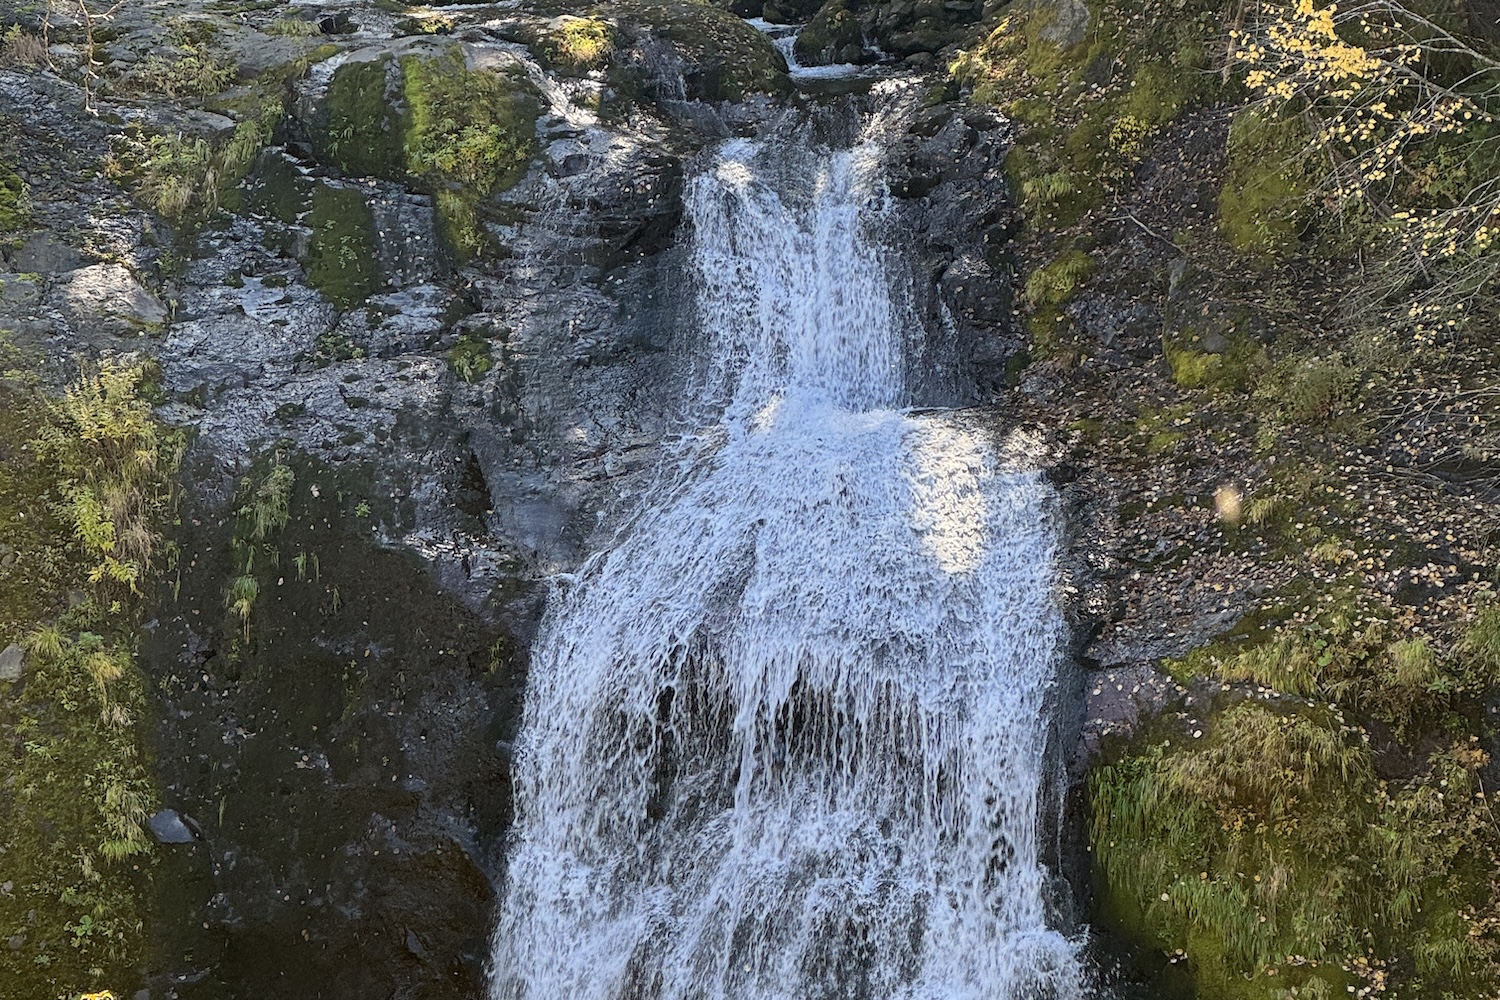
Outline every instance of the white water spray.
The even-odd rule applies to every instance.
[[[1052,593],[1055,534],[1048,488],[961,417],[907,413],[907,329],[867,227],[880,212],[876,136],[846,151],[807,153],[796,169],[808,196],[784,200],[764,181],[767,152],[749,141],[732,141],[687,190],[701,326],[701,429],[677,473],[658,488],[612,550],[592,560],[552,602],[535,648],[516,767],[516,839],[495,943],[492,993],[496,1000],[917,1000],[1014,1000],[1080,996],[1075,943],[1046,925],[1038,836],[1048,694],[1058,663],[1062,624]]]

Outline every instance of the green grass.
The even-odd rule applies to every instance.
[[[544,33],[535,48],[548,63],[566,72],[578,74],[601,68],[608,64],[615,47],[614,29],[606,20],[590,17],[564,17],[556,30]]]
[[[1396,785],[1376,779],[1370,750],[1339,714],[1324,709],[1286,708],[1242,702],[1217,713],[1204,736],[1145,737],[1121,757],[1095,771],[1090,783],[1091,839],[1107,897],[1106,907],[1157,948],[1184,951],[1198,978],[1199,995],[1272,998],[1313,967],[1341,995],[1357,960],[1406,958],[1406,984],[1470,995],[1483,976],[1493,982],[1495,946],[1477,930],[1494,910],[1485,875],[1493,866],[1497,835],[1484,802],[1473,795],[1486,754],[1463,739],[1433,756],[1424,775]]]

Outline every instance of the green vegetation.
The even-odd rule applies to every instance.
[[[36,441],[39,453],[56,464],[62,476],[58,484],[64,516],[91,565],[88,579],[108,591],[122,588],[134,594],[149,569],[159,540],[155,529],[170,502],[170,488],[162,470],[175,471],[180,443],[163,438],[153,416],[148,395],[150,374],[147,368],[106,363],[82,378],[51,406],[50,420]]]
[[[251,641],[250,620],[261,589],[256,573],[257,556],[269,557],[273,569],[279,564],[279,552],[269,541],[289,524],[295,472],[276,455],[270,468],[262,478],[249,477],[241,484],[238,495],[242,501],[236,509],[236,525],[233,539],[234,561],[240,572],[231,582],[225,597],[225,607],[239,623],[245,643]],[[298,560],[299,580],[305,567],[306,555],[302,554]]]
[[[461,256],[476,253],[486,244],[478,214],[482,200],[515,184],[524,175],[536,151],[535,124],[539,106],[526,81],[487,71],[469,72],[459,49],[439,57],[406,56],[395,69],[390,59],[345,64],[333,75],[326,103],[327,127],[315,140],[321,152],[347,174],[417,180],[434,193],[448,239]]]
[[[143,958],[152,872],[152,844],[142,824],[158,803],[149,765],[150,702],[145,681],[132,659],[133,591],[163,554],[155,529],[170,512],[169,482],[179,449],[176,437],[155,425],[149,408],[151,373],[142,367],[105,363],[53,401],[15,380],[0,387],[0,530],[16,558],[0,560],[0,645],[21,638],[27,655],[23,680],[0,691],[0,736],[11,749],[0,769],[0,864],[6,889],[0,893],[0,982],[15,996],[69,996],[106,989],[129,992]]]
[[[1185,954],[1196,972],[1199,997],[1285,998],[1281,990],[1320,979],[1336,994],[1355,986],[1384,988],[1394,974],[1417,996],[1471,996],[1496,974],[1497,945],[1485,933],[1497,914],[1489,881],[1500,840],[1477,776],[1489,757],[1463,736],[1432,756],[1424,775],[1399,783],[1376,779],[1370,748],[1336,710],[1239,703],[1217,714],[1206,736],[1146,740],[1120,761],[1098,768],[1091,781],[1093,840],[1109,906],[1159,948]]]
[[[29,213],[26,186],[19,176],[12,170],[0,162],[0,233],[12,232],[25,227],[29,220]]]
[[[494,361],[488,341],[480,337],[465,334],[448,353],[449,366],[462,381],[469,383],[475,382],[494,368]]]
[[[1235,598],[1252,611],[1219,639],[1162,665],[1194,698],[1107,749],[1088,786],[1103,924],[1187,966],[1201,1000],[1388,995],[1466,1000],[1495,993],[1500,975],[1500,832],[1484,789],[1500,648],[1488,524],[1463,527],[1495,450],[1487,430],[1493,381],[1494,179],[1499,176],[1500,68],[1432,8],[1426,23],[1390,2],[1348,13],[1331,5],[1090,2],[1086,29],[1067,5],[1041,1],[1002,9],[950,67],[973,101],[998,106],[1021,130],[1004,168],[1025,217],[1023,309],[1033,358],[1047,359],[1081,401],[1072,411],[1079,457],[1134,495],[1119,511],[1131,538],[1119,548],[1153,597],[1191,577],[1205,609],[1241,565],[1268,590]],[[1065,307],[1083,290],[1146,321],[1126,334]],[[1214,517],[1206,528],[1173,529],[1167,512]],[[1135,361],[1118,387],[1099,375],[1125,363],[1117,335]],[[1069,361],[1097,351],[1101,364],[1069,368]],[[1227,54],[1218,32],[1235,24]]]
[[[1315,183],[1304,162],[1309,151],[1309,136],[1299,119],[1291,115],[1278,116],[1253,107],[1235,115],[1228,144],[1228,174],[1219,199],[1221,231],[1238,250],[1259,253],[1285,252],[1293,247],[1307,222],[1308,196]]]
[[[266,28],[267,33],[287,37],[319,37],[322,33],[319,25],[314,21],[293,17],[279,18]]]
[[[202,138],[175,133],[147,134],[134,129],[115,137],[114,147],[105,164],[105,173],[131,190],[142,205],[171,222],[193,229],[219,208],[221,198],[243,179],[262,148],[269,142],[285,111],[280,99],[274,97],[254,104],[221,148]]]
[[[350,61],[339,67],[331,79],[326,99],[327,127],[313,131],[312,139],[317,152],[347,175],[400,179],[404,173],[404,125],[395,108],[394,92],[388,92],[388,80],[393,62],[389,57],[371,61]]]
[[[980,43],[960,53],[949,68],[955,80],[972,91],[972,101],[996,105],[1025,126],[1005,165],[1030,224],[1042,230],[1070,226],[1103,204],[1108,194],[1121,186],[1158,131],[1188,108],[1213,98],[1218,85],[1208,72],[1208,51],[1219,28],[1217,5],[1208,0],[1166,8],[1165,3],[1127,9],[1104,3],[1089,4],[1092,23],[1076,46],[1055,37],[1055,11],[1047,5],[1011,5]]]
[[[1092,257],[1082,251],[1074,250],[1062,254],[1048,264],[1033,271],[1027,278],[1024,289],[1024,301],[1032,307],[1059,307],[1071,299],[1081,285],[1093,275],[1096,266]]]
[[[321,185],[314,191],[309,222],[313,232],[308,253],[308,280],[340,309],[349,309],[359,304],[379,289],[381,281],[374,217],[363,196],[358,190]]]
[[[174,99],[210,97],[221,92],[235,80],[237,71],[233,64],[226,63],[222,53],[216,53],[200,45],[182,46],[173,57],[149,56],[129,74],[129,82],[138,92],[156,94]]]
[[[581,17],[563,16],[557,29],[543,32],[534,49],[549,64],[567,73],[580,74],[601,68],[608,64],[615,47],[614,27],[608,22],[596,17]]]
[[[531,95],[518,95],[515,85],[492,73],[471,73],[465,68],[462,54],[457,50],[439,59],[408,57],[401,60],[408,114],[405,138],[407,169],[433,187],[450,240],[462,255],[472,255],[484,246],[485,238],[477,222],[476,205],[482,198],[514,185],[525,173],[536,150],[535,126],[538,108]]]

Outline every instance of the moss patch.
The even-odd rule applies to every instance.
[[[26,186],[19,176],[12,170],[0,163],[0,233],[12,232],[24,227],[29,221]]]
[[[565,73],[580,74],[602,68],[608,64],[615,48],[616,42],[614,26],[602,18],[563,16],[555,27],[542,32],[531,49],[550,66]]]
[[[318,157],[334,164],[345,174],[399,180],[405,176],[404,125],[394,102],[398,92],[391,82],[392,59],[387,57],[378,60],[346,63],[338,68],[332,77],[324,104],[327,117],[326,125],[312,130],[311,139]]]
[[[519,84],[493,73],[471,73],[466,69],[461,53],[456,50],[438,59],[406,57],[401,60],[408,117],[405,135],[406,168],[433,188],[446,233],[461,255],[470,256],[483,248],[485,241],[476,210],[481,199],[514,185],[525,174],[536,151],[535,124],[539,111],[538,103]]]
[[[323,185],[314,191],[308,220],[313,232],[309,246],[307,266],[308,280],[339,309],[349,309],[362,302],[380,288],[381,280],[374,216],[360,191]]]
[[[446,237],[460,256],[471,256],[485,247],[480,208],[485,198],[518,182],[536,154],[535,123],[540,109],[529,82],[489,71],[469,72],[460,49],[435,57],[413,56],[342,65],[334,74],[324,106],[327,121],[313,133],[318,154],[347,174],[421,184],[433,193]]]
[[[1294,116],[1274,117],[1260,110],[1248,109],[1235,115],[1229,141],[1229,173],[1219,199],[1221,231],[1238,250],[1267,254],[1288,250],[1307,222],[1307,197],[1312,184],[1302,160],[1309,145],[1306,131]]]
[[[1111,906],[1163,950],[1184,953],[1196,972],[1200,997],[1284,998],[1286,989],[1320,979],[1340,995],[1347,986],[1386,986],[1395,967],[1419,995],[1471,995],[1481,973],[1492,968],[1496,948],[1485,930],[1492,906],[1486,873],[1494,867],[1497,835],[1479,791],[1478,772],[1489,758],[1464,738],[1433,754],[1421,776],[1397,783],[1377,779],[1370,748],[1337,711],[1243,702],[1215,717],[1210,732],[1145,739],[1122,758],[1097,770],[1091,782],[1094,848]]]

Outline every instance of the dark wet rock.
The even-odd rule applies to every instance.
[[[927,346],[933,357],[916,368],[929,374],[930,383],[924,390],[934,400],[959,403],[991,398],[1004,384],[1007,366],[1025,341],[1013,315],[1011,242],[1019,221],[1009,204],[1001,168],[1011,138],[1008,127],[996,117],[969,109],[960,114],[953,105],[938,105],[916,115],[904,140],[893,145],[888,178],[903,239],[924,271],[912,276],[912,302],[927,329],[944,332]],[[957,366],[938,363],[937,358],[957,358]]]
[[[820,9],[797,36],[793,47],[798,61],[804,65],[826,65],[836,63],[856,63],[862,61],[865,49],[863,28],[846,0],[832,0]]]
[[[799,38],[796,51],[799,61],[811,65],[833,62],[862,61],[864,49],[870,45],[889,57],[903,59],[923,53],[929,57],[963,41],[984,13],[981,3],[965,0],[828,0],[811,19]],[[1063,0],[1081,4],[1082,0]],[[855,58],[841,58],[852,54]]]
[[[758,14],[767,21],[776,24],[805,24],[816,14],[820,6],[820,0],[766,0]]]

